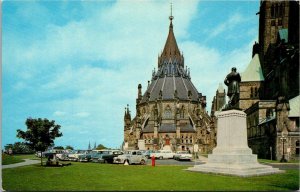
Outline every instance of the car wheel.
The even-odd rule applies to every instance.
[[[160,155],[159,159],[163,159],[162,155],[161,157]]]
[[[145,165],[146,163],[146,162],[143,158],[140,163],[141,165]]]

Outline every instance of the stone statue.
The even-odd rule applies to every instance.
[[[227,96],[229,97],[229,101],[225,109],[231,108],[235,107],[234,106],[237,102],[239,98],[239,83],[241,82],[241,78],[239,73],[237,72],[235,67],[233,67],[231,72],[227,75],[224,81],[225,85],[228,86]]]

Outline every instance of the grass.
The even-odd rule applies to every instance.
[[[18,163],[26,161],[23,159],[28,159],[39,160],[41,159],[37,157],[33,154],[29,154],[23,155],[25,154],[19,155],[20,154],[16,155],[9,155],[2,153],[2,165],[6,165]]]
[[[24,154],[20,155],[15,155],[21,158],[26,159],[39,160],[40,158],[35,156],[35,154],[29,154],[23,155]]]
[[[2,154],[2,165],[14,164],[17,163],[24,162],[23,157],[19,156],[12,155]]]
[[[275,160],[263,159],[258,159],[258,162],[261,163],[280,163],[280,161],[279,160]],[[299,163],[299,160],[288,160],[290,161],[286,162],[287,163]]]
[[[3,169],[3,188],[6,190],[17,191],[42,191],[40,190],[56,191],[60,190],[69,191],[74,190],[78,191],[117,190],[129,191],[134,190],[146,190],[150,191],[161,190],[177,190],[182,191],[203,190],[207,191],[216,190],[252,190],[266,190],[270,191],[287,190],[299,190],[299,174],[298,170],[287,170],[286,173],[264,176],[245,178],[238,177],[198,173],[185,171],[188,166],[155,166],[157,167],[133,165],[129,166],[109,164],[83,163],[72,163],[72,166],[62,167],[42,167],[38,165],[34,165],[10,169]]]

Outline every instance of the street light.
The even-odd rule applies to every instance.
[[[282,130],[280,139],[282,142],[283,152],[282,153],[282,157],[280,161],[281,162],[287,162],[287,160],[285,159],[284,144],[286,141],[287,137],[283,132]]]

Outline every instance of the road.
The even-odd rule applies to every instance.
[[[184,165],[191,166],[203,164],[207,162],[207,158],[204,157],[199,159],[191,161],[179,161],[172,159],[164,159],[162,160],[156,159],[155,162],[156,165]],[[262,163],[268,165],[269,165],[275,168],[278,168],[282,170],[290,170],[292,169],[296,170],[298,169],[299,171],[299,164],[295,163]],[[35,160],[25,159],[25,162],[18,163],[14,164],[6,165],[2,165],[2,169],[19,167],[29,165],[36,164],[40,163],[40,160]],[[151,159],[148,159],[147,164],[147,165],[151,165]]]
[[[14,168],[17,167],[29,165],[36,164],[40,163],[40,160],[33,160],[29,159],[25,159],[24,158],[25,162],[18,163],[6,165],[2,165],[2,169],[10,168]]]

